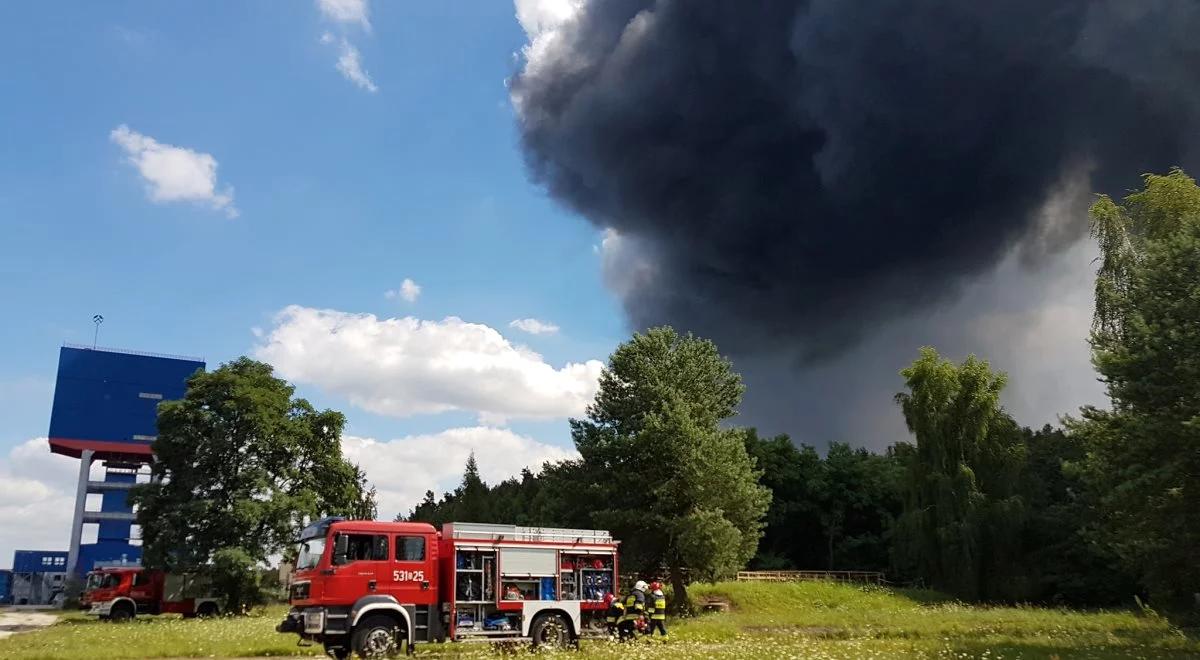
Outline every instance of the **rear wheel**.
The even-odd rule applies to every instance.
[[[135,608],[131,603],[123,601],[114,604],[110,610],[108,618],[114,622],[126,622],[133,619],[135,615]]]
[[[395,620],[390,616],[378,614],[365,617],[363,621],[356,626],[352,635],[352,649],[362,658],[385,658],[394,657],[399,651],[398,635],[399,629]]]
[[[568,624],[562,616],[555,614],[549,614],[542,616],[535,620],[530,629],[533,646],[539,648],[564,649],[572,644],[572,635]]]

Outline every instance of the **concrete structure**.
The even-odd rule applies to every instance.
[[[65,572],[81,577],[97,565],[138,564],[141,556],[141,547],[132,543],[135,516],[126,497],[142,469],[152,461],[151,445],[157,434],[156,419],[158,403],[183,397],[187,378],[206,366],[200,359],[121,350],[65,345],[61,348],[49,435],[50,451],[80,459],[70,548],[65,559]],[[98,524],[96,543],[82,544],[84,525]],[[91,479],[93,463],[101,462],[104,469],[103,479]],[[100,494],[100,508],[88,509],[88,494]]]

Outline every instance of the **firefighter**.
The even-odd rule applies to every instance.
[[[626,641],[635,638],[638,625],[645,613],[646,593],[647,585],[644,581],[638,580],[633,589],[625,599],[625,611],[618,625],[619,641]]]
[[[625,612],[625,607],[618,595],[611,593],[605,595],[604,601],[607,606],[606,615],[606,625],[607,631],[610,636],[617,634],[618,625]]]
[[[649,620],[649,624],[646,632],[647,636],[652,637],[655,631],[659,631],[663,641],[667,641],[668,633],[665,627],[666,611],[666,599],[662,589],[662,585],[658,582],[653,582],[649,585],[650,591],[647,607]]]

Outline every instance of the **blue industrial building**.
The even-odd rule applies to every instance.
[[[8,575],[8,583],[6,588],[0,586],[0,600],[7,594],[8,602],[18,604],[33,604],[42,605],[55,603],[63,593],[66,585],[68,551],[54,551],[18,550],[14,552],[13,569]]]
[[[187,378],[206,367],[201,359],[120,350],[66,345],[61,348],[49,434],[50,451],[81,459],[70,548],[63,560],[66,572],[81,576],[97,566],[140,563],[141,547],[131,543],[134,515],[126,497],[141,468],[152,460],[151,444],[156,437],[157,405],[162,401],[183,398]],[[85,524],[98,524],[96,543],[81,543]],[[92,463],[99,461],[105,466],[103,480],[90,479]],[[87,509],[87,494],[101,494],[99,510]]]
[[[0,569],[0,605],[5,605],[12,604],[12,570]]]

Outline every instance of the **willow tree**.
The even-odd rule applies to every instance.
[[[1092,338],[1093,360],[1113,405],[1108,409],[1086,407],[1072,429],[1086,439],[1089,458],[1084,465],[1100,512],[1096,541],[1114,549],[1130,568],[1136,569],[1153,595],[1166,601],[1189,602],[1200,589],[1200,566],[1195,557],[1200,544],[1200,187],[1180,169],[1174,169],[1165,175],[1144,175],[1144,187],[1119,203],[1102,195],[1091,208],[1092,234],[1101,249],[1096,285],[1096,304]]]
[[[999,398],[1007,376],[992,371],[988,363],[970,355],[961,365],[941,358],[933,348],[925,347],[912,365],[901,371],[908,390],[895,396],[917,445],[908,462],[904,510],[897,525],[897,561],[936,587],[967,599],[1015,598],[1024,596],[1025,587],[1019,564],[1020,540],[1025,518],[1024,504],[1016,491],[1024,455],[1019,430],[1000,405]]]

